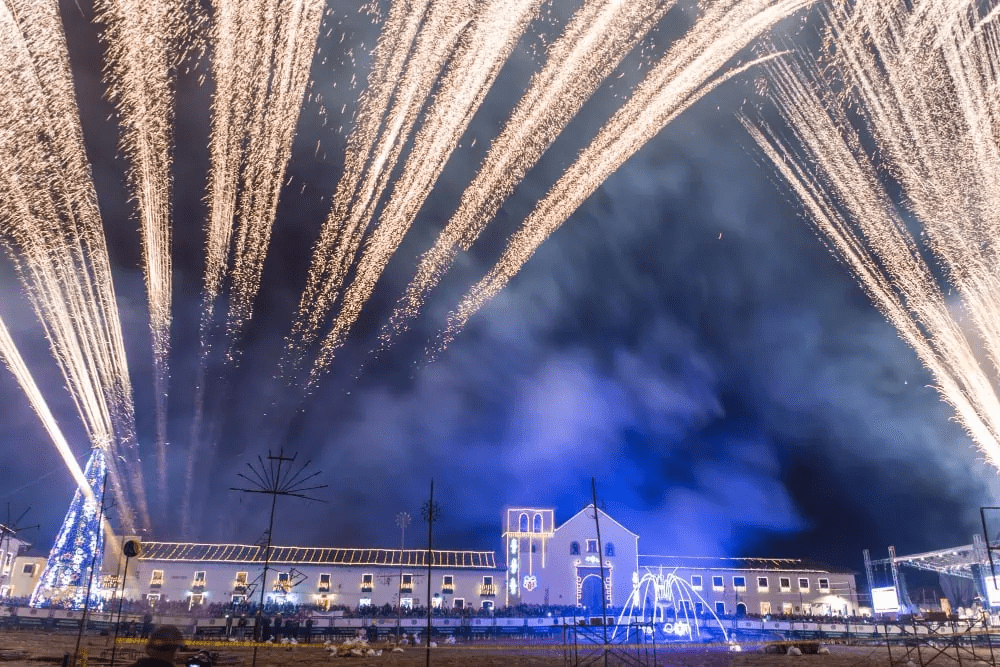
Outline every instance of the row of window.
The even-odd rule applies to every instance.
[[[760,601],[759,606],[761,616],[766,616],[773,613],[772,604],[770,601]],[[725,602],[721,601],[714,601],[715,615],[723,616],[728,613]],[[781,604],[781,613],[785,615],[791,615],[793,612],[793,604],[790,602],[785,602]],[[693,613],[700,616],[704,613],[704,607],[703,602],[694,602]],[[734,609],[737,614],[742,613],[747,614],[748,610],[745,603],[739,601]],[[807,615],[811,614],[814,610],[811,604],[803,604],[800,610],[795,610]],[[684,610],[688,613],[692,613],[692,603],[686,600],[681,603]]]
[[[293,585],[290,573],[282,572],[277,574],[273,590],[283,589],[287,592]],[[322,573],[318,575],[317,592],[326,593],[331,591],[332,574]],[[206,571],[196,571],[193,576],[192,583],[192,589],[199,592],[206,587]],[[375,584],[375,577],[373,573],[363,573],[361,577],[361,592],[373,592]],[[163,586],[164,580],[164,570],[152,570],[150,584],[150,588],[159,588]],[[454,575],[446,574],[442,576],[441,592],[446,594],[454,592]],[[239,591],[248,587],[248,572],[237,572],[234,584],[234,590]],[[482,583],[483,595],[495,594],[493,575],[484,575]],[[403,592],[413,592],[413,574],[403,572],[401,586]]]
[[[742,592],[747,590],[746,576],[732,576],[732,587],[737,591]],[[769,578],[765,576],[757,576],[757,591],[766,593],[770,591]],[[779,592],[792,592],[791,577],[779,577]],[[725,590],[724,577],[715,574],[712,578],[712,590],[717,591]],[[830,589],[829,578],[817,578],[817,586],[818,592],[828,593]],[[691,575],[691,585],[694,590],[703,590],[703,575]],[[798,582],[798,592],[806,592],[810,591],[810,580],[806,577],[799,577]]]
[[[586,542],[586,553],[591,554],[595,554],[599,553],[598,542],[596,539],[588,539]],[[604,544],[605,557],[615,557],[615,548],[613,543],[609,542]],[[579,542],[575,541],[570,543],[570,555],[581,555],[581,547]]]

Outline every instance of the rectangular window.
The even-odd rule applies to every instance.
[[[598,543],[596,539],[587,539],[587,553],[598,553]]]
[[[733,585],[736,591],[742,592],[746,591],[746,580],[745,576],[733,576]]]
[[[443,598],[439,595],[432,596],[432,608],[437,609],[441,609],[442,605]]]
[[[23,566],[22,574],[32,576],[34,572],[34,564],[29,563]]]
[[[699,602],[695,602],[695,611],[696,615],[701,616],[704,612],[704,606],[702,602],[698,601]]]
[[[790,579],[789,577],[781,577],[779,580],[779,587],[781,592],[790,592],[791,588]]]
[[[401,607],[405,609],[413,609],[413,597],[405,597],[401,599]]]
[[[442,582],[442,591],[445,593],[450,593],[454,592],[454,575],[443,575]]]
[[[452,608],[460,610],[465,608],[465,602],[464,598],[454,598]]]
[[[720,591],[724,590],[723,576],[713,576],[712,580],[713,590],[716,591]]]
[[[770,601],[760,601],[760,614],[765,617],[771,613],[771,605]]]
[[[493,585],[493,577],[488,575],[487,575],[483,577],[483,584],[486,585]]]
[[[809,591],[809,579],[804,577],[798,579],[798,585],[800,591]]]
[[[162,586],[164,577],[164,570],[153,570],[151,575],[150,586],[157,587]]]
[[[331,574],[325,573],[327,574],[320,574],[318,584],[318,592],[324,593],[330,591],[331,578]]]
[[[362,574],[361,588],[362,592],[372,592],[373,589],[374,575],[369,573]],[[404,589],[405,587],[405,578],[409,575],[404,575]]]
[[[204,594],[191,594],[189,601],[189,609],[203,604],[204,600]]]
[[[483,596],[492,596],[496,594],[496,591],[493,580],[493,576],[489,575],[485,575],[483,578],[480,595]]]
[[[246,599],[245,595],[238,594],[234,594],[231,598],[232,604],[236,604],[236,605],[244,603]]]
[[[764,576],[757,576],[757,582],[758,592],[768,592],[769,588],[769,582],[768,577]]]
[[[788,602],[784,602],[786,603],[782,603],[782,615],[791,615],[793,610],[792,607],[792,603]]]
[[[715,611],[716,615],[720,616],[724,616],[726,612],[725,607],[725,603],[721,601],[715,601]]]
[[[691,585],[694,590],[702,590],[703,583],[703,579],[702,575],[691,575]]]
[[[488,612],[492,611],[494,607],[493,601],[489,600],[484,600],[482,603],[482,609]]]
[[[369,597],[363,597],[359,599],[359,607],[363,608],[372,606],[372,599]]]
[[[147,601],[151,604],[156,602],[156,601],[160,600],[161,594],[159,593],[149,593],[146,597]]]
[[[237,589],[245,589],[247,586],[248,572],[237,572],[235,577],[234,588]]]
[[[818,587],[821,592],[825,593],[829,593],[830,589],[830,584],[828,578],[820,578],[818,581]]]
[[[403,574],[401,583],[403,592],[413,592],[413,574]]]
[[[193,578],[192,585],[194,587],[204,587],[206,580],[206,571],[196,571]]]

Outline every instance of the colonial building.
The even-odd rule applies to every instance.
[[[428,596],[428,575],[427,552],[423,550],[287,547],[272,547],[267,574],[264,580],[264,548],[253,545],[146,542],[132,565],[125,583],[125,596],[132,599],[187,601],[191,606],[214,602],[228,603],[259,600],[262,586],[266,600],[321,606],[342,605],[357,607],[396,605],[398,600],[405,607],[425,606]],[[500,583],[493,552],[434,550],[430,572],[430,598],[432,606],[446,608],[492,608],[497,602]]]
[[[653,608],[721,615],[853,615],[859,611],[854,574],[790,559],[672,557],[639,555],[639,536],[604,511],[589,506],[557,526],[554,508],[516,507],[505,509],[502,531],[503,563],[490,551],[434,551],[429,592],[426,550],[299,547],[273,547],[265,579],[263,548],[255,545],[145,542],[138,557],[131,559],[123,593],[130,599],[185,601],[190,605],[258,601],[262,590],[269,601],[356,607],[393,605],[438,607],[486,609],[521,604],[555,605],[581,608],[581,613],[592,615],[601,611],[602,575],[607,604],[617,610],[630,607],[640,614]],[[104,589],[123,588],[116,574],[125,570],[121,556],[107,551],[104,566]]]
[[[851,571],[810,564],[798,559],[714,558],[652,556],[639,556],[640,576],[653,575],[682,591],[682,597],[690,600],[695,612],[700,613],[706,607],[717,615],[790,615],[841,616],[858,615],[859,607],[855,576]]]
[[[26,597],[31,595],[45,565],[45,558],[32,556],[25,554],[31,545],[13,535],[0,523],[0,598],[13,597]]]

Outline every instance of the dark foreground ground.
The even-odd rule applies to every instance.
[[[655,661],[651,652],[645,650],[639,657],[633,649],[626,660],[613,653],[609,656],[608,665],[638,665],[683,667],[891,667],[886,646],[829,646],[831,654],[793,656],[765,652],[764,645],[746,645],[742,652],[731,652],[724,647],[670,648],[657,646]],[[443,667],[530,666],[548,667],[591,664],[603,667],[604,661],[597,652],[580,650],[575,661],[572,648],[557,644],[526,646],[513,641],[504,643],[492,642],[431,648],[431,664]],[[384,650],[379,657],[335,657],[321,644],[288,647],[277,646],[258,649],[256,664],[262,667],[292,666],[305,667],[333,664],[371,666],[415,667],[426,664],[425,648],[404,646],[404,653],[391,653],[388,646],[374,646]],[[0,665],[23,665],[37,667],[46,664],[61,664],[64,653],[72,654],[76,643],[76,634],[9,630],[0,632]],[[87,665],[109,665],[112,638],[90,634],[83,637],[80,648],[87,653]],[[193,642],[192,647],[203,646],[219,653],[223,664],[251,665],[253,648],[208,643],[200,644]],[[142,644],[120,644],[115,663],[126,667],[142,654]],[[933,661],[934,667],[959,667],[959,662],[954,655],[938,655]],[[963,655],[961,667],[981,667],[988,663]],[[898,667],[905,663],[906,659],[901,649],[893,654]],[[924,662],[928,662],[934,649],[925,649]],[[915,654],[911,657],[918,666],[921,662]],[[177,664],[184,665],[183,656],[179,656]]]

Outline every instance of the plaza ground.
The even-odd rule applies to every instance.
[[[655,664],[673,667],[832,667],[891,667],[885,645],[857,646],[830,645],[830,655],[789,656],[782,653],[766,653],[763,645],[747,645],[742,652],[730,652],[723,647],[671,648],[657,646]],[[446,667],[472,666],[551,667],[574,664],[572,647],[565,648],[561,643],[530,645],[512,640],[508,642],[496,641],[432,648],[431,664]],[[258,649],[256,664],[262,667],[315,667],[332,663],[365,667],[388,665],[395,667],[415,667],[426,664],[426,650],[421,647],[405,647],[403,653],[391,653],[388,649],[379,657],[334,657],[321,645],[287,647],[277,646]],[[77,639],[75,633],[6,630],[0,632],[0,664],[35,666],[61,663],[64,654],[73,652]],[[92,633],[83,636],[80,652],[86,651],[88,665],[107,665],[113,638]],[[224,663],[250,665],[253,653],[252,647],[222,646],[212,642],[190,642],[191,647],[204,646],[220,653]],[[126,666],[142,654],[142,643],[120,644],[115,664]],[[955,656],[940,655],[933,662],[942,667],[958,666]],[[625,664],[612,653],[608,665]],[[647,652],[644,657],[646,664],[653,665],[653,655]],[[901,649],[895,653],[895,660],[905,662]],[[580,651],[580,659],[594,653]],[[972,661],[963,656],[963,662],[967,667]],[[599,658],[591,664],[603,665]]]

